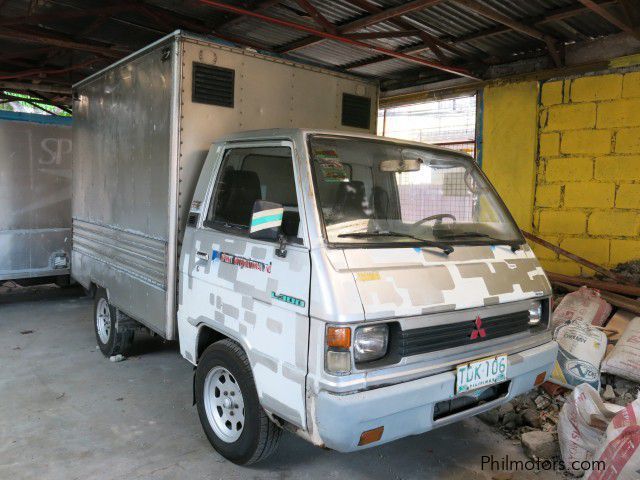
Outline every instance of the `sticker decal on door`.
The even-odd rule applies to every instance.
[[[221,263],[224,263],[236,266],[243,270],[245,268],[265,272],[269,275],[271,273],[272,263],[271,262],[267,264],[263,262],[253,259],[235,255],[216,250],[212,250],[211,259],[212,262],[219,259]]]

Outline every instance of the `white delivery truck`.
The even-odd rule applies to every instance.
[[[55,282],[62,286],[69,284],[71,240],[71,118],[15,112],[0,111],[0,218],[0,284],[9,280],[24,285]]]
[[[545,381],[557,353],[549,327],[551,286],[496,192],[470,156],[429,146],[374,137],[377,87],[359,79],[226,46],[178,32],[75,85],[72,275],[95,294],[95,332],[101,350],[106,356],[124,352],[140,325],[166,338],[179,339],[181,355],[195,366],[194,390],[198,413],[207,436],[217,451],[235,463],[248,464],[264,458],[273,451],[284,428],[322,447],[349,452],[420,433],[495,407]]]

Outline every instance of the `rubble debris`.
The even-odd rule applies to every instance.
[[[558,443],[554,435],[550,432],[538,431],[537,430],[523,433],[521,438],[522,444],[528,456],[536,458],[552,458],[556,456],[558,452]]]
[[[587,383],[597,390],[600,386],[600,364],[605,355],[607,344],[606,335],[599,329],[579,321],[561,326],[557,329],[555,334],[559,347],[557,358],[550,381],[571,388],[575,387],[583,383]]]
[[[635,317],[629,324],[612,351],[605,359],[602,366],[602,371],[608,373],[630,380],[640,383],[640,317]]]
[[[568,294],[564,297],[553,313],[553,326],[556,327],[565,323],[574,322],[578,322],[589,325],[602,326],[609,317],[612,310],[612,306],[602,298],[599,292],[593,289],[583,286],[576,291]]]
[[[616,396],[616,394],[612,386],[610,385],[606,385],[602,394],[602,396],[603,400],[607,401],[611,401],[615,400]]]
[[[478,419],[479,418],[487,424],[493,426],[497,425],[500,421],[500,418],[497,407],[493,409],[485,412],[478,415]]]
[[[567,393],[568,389],[560,385],[547,381],[540,385],[545,391],[545,392],[553,397],[562,394]]]
[[[542,395],[540,395],[535,398],[535,403],[537,408],[540,410],[546,409],[550,404],[551,403],[548,398]]]
[[[125,360],[126,359],[122,354],[119,354],[112,356],[108,359],[112,362],[120,362]]]
[[[542,424],[540,417],[537,410],[529,408],[523,411],[521,415],[524,424],[537,429],[541,428]]]
[[[616,266],[613,270],[619,276],[625,279],[630,283],[640,285],[640,259],[636,259],[628,262],[622,263]]]

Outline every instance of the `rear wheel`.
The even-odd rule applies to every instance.
[[[281,429],[270,420],[260,405],[249,361],[241,347],[234,341],[226,339],[210,345],[202,355],[196,370],[196,400],[199,417],[206,435],[213,447],[223,456],[234,463],[245,465],[264,460],[276,450],[281,434]]]
[[[125,353],[132,343],[134,334],[133,330],[118,328],[117,321],[117,313],[116,308],[109,304],[108,298],[105,289],[99,288],[96,292],[94,306],[94,324],[97,343],[102,353],[107,357]]]

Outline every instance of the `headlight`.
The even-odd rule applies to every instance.
[[[372,326],[360,327],[356,329],[354,343],[354,354],[356,362],[367,362],[381,358],[385,356],[387,352],[389,330],[386,324]]]
[[[540,301],[535,301],[530,304],[528,312],[529,312],[529,320],[528,324],[531,326],[536,326],[541,323],[542,317],[542,305]]]

